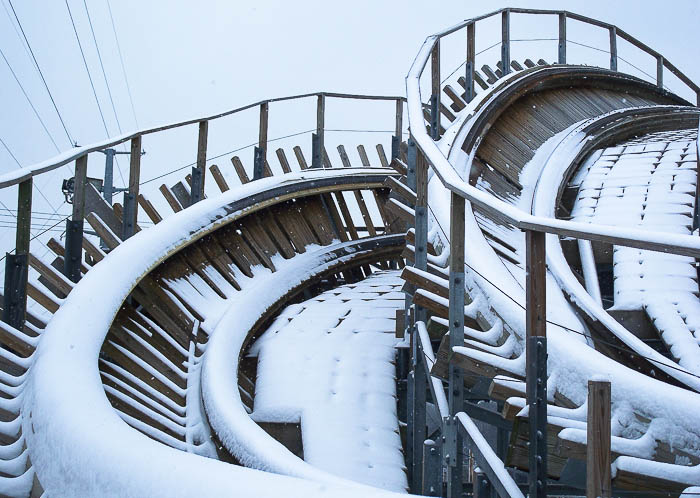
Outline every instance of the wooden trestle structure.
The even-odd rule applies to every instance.
[[[86,378],[97,377],[111,408],[129,427],[178,452],[287,474],[286,464],[258,464],[254,454],[219,417],[210,416],[222,404],[202,387],[203,360],[223,309],[246,315],[245,290],[262,281],[258,316],[241,318],[245,331],[234,353],[240,408],[251,414],[256,387],[255,360],[247,356],[251,345],[285,307],[339,286],[361,281],[377,270],[400,270],[406,296],[405,310],[397,315],[397,405],[410,492],[434,496],[538,496],[593,493],[602,496],[676,496],[700,480],[649,471],[646,463],[692,467],[700,465],[700,448],[654,439],[652,452],[640,452],[629,435],[610,438],[610,383],[591,381],[589,400],[573,399],[547,375],[548,332],[559,325],[548,318],[548,258],[553,244],[564,244],[570,260],[580,257],[572,239],[591,241],[598,247],[623,246],[700,258],[698,238],[576,223],[566,219],[572,195],[567,182],[593,151],[660,131],[697,129],[700,110],[663,87],[665,69],[700,96],[700,89],[661,55],[614,26],[565,11],[506,9],[462,23],[427,39],[407,76],[407,97],[347,95],[325,92],[263,101],[217,115],[148,130],[74,150],[42,164],[0,176],[0,188],[18,186],[17,250],[7,257],[0,340],[0,494],[12,496],[70,495],[80,484],[63,482],[59,470],[32,442],[67,444],[69,436],[53,434],[40,422],[46,407],[36,395],[23,397],[26,384],[39,393],[41,377],[33,379],[35,363],[42,365],[38,375],[48,375],[52,347],[42,345],[45,328],[52,344],[60,340],[59,325],[80,308],[88,285],[104,294],[104,320],[74,327],[100,340]],[[333,164],[325,147],[326,99],[348,99],[396,102],[391,152],[359,146],[355,165],[342,145],[337,148],[340,163]],[[48,263],[30,251],[32,178],[74,162],[75,166],[73,213],[66,226],[66,241],[48,241],[54,259]],[[141,191],[141,150],[150,135],[189,125],[197,125],[196,164],[183,180],[158,188],[172,213],[161,212]],[[699,387],[688,380],[693,374],[634,350],[572,292],[562,291],[572,312],[584,324],[592,349],[624,366],[695,395]],[[233,156],[228,167],[207,160],[209,123],[250,108],[259,108],[259,139],[252,166]],[[270,105],[299,97],[316,101],[316,126],[309,159],[299,147],[275,150],[275,168],[270,165],[268,126]],[[559,21],[558,61],[511,60],[510,21],[513,14],[553,16]],[[106,202],[87,178],[87,156],[122,143],[131,144],[130,174],[124,204]],[[583,22],[610,32],[610,69],[568,64],[566,22]],[[557,161],[566,161],[550,202],[560,219],[541,215],[528,169],[545,143]],[[476,69],[475,41],[478,21],[494,16],[502,19],[501,61]],[[617,38],[628,41],[657,60],[656,82],[648,82],[618,71]],[[440,39],[466,33],[465,75],[442,81]],[[512,272],[523,296],[512,296],[491,281],[470,252],[470,244]],[[94,280],[133,251],[134,268],[117,291]],[[83,470],[93,482],[116,482],[120,477],[104,467]],[[269,436],[288,443],[299,428],[267,425]],[[521,308],[519,318],[495,304],[499,292]],[[421,98],[420,78],[430,66],[431,95]],[[634,416],[648,428],[651,415],[633,407]],[[96,452],[114,449],[109,441],[90,442]],[[60,417],[89,407],[56,407]],[[149,488],[137,479],[128,484],[131,493]],[[84,220],[103,244],[84,236]],[[578,136],[586,136],[580,147],[565,147]],[[27,311],[27,297],[44,309]],[[315,473],[288,473],[314,480]],[[410,139],[402,140],[407,120]],[[80,397],[82,388],[65,392]],[[146,216],[153,226],[138,225]],[[181,222],[184,235],[172,229]],[[449,215],[442,199],[449,196]]]

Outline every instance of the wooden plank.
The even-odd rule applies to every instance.
[[[283,149],[279,147],[276,151],[276,154],[280,163],[282,171],[286,174],[291,172],[292,171]]]
[[[173,211],[176,212],[182,211],[183,208],[175,197],[170,189],[163,183],[159,188],[159,190]]]
[[[122,234],[122,219],[117,216],[112,208],[100,194],[93,184],[88,183],[85,188],[85,210],[87,213],[94,212],[104,221],[115,234]]]
[[[545,234],[541,232],[527,231],[526,236],[526,333],[527,337],[541,336],[546,338],[546,266],[545,243]]]
[[[240,159],[238,156],[232,156],[231,161],[242,185],[243,184],[247,184],[250,180]]]
[[[294,152],[299,165],[301,170],[309,169],[306,161],[304,157],[302,149],[298,146],[295,146],[293,149]]]
[[[384,182],[384,185],[388,187],[392,190],[392,193],[396,194],[402,198],[411,206],[415,206],[416,201],[417,197],[415,192],[408,187],[408,186],[401,182],[393,176],[388,176]]]
[[[397,171],[400,175],[405,176],[406,176],[407,172],[407,166],[405,162],[397,158],[396,158],[391,161],[390,166],[392,168]]]
[[[141,207],[144,211],[150,220],[155,224],[159,223],[163,219],[159,213],[152,204],[143,194],[139,194],[138,198],[138,202]]]
[[[243,274],[248,277],[254,277],[250,266],[259,264],[259,260],[255,256],[249,247],[235,231],[233,227],[225,226],[211,234],[213,238],[224,250],[226,254],[241,272]]]
[[[389,162],[386,155],[382,144],[378,144],[377,143],[376,148],[380,163],[382,167],[387,168],[389,167]]]
[[[331,218],[336,228],[337,226],[337,234],[341,242],[345,242],[349,241],[344,224],[333,199],[329,192],[321,195],[324,202],[324,207],[327,208],[327,212]]]
[[[216,269],[231,286],[237,290],[241,289],[232,268],[235,264],[228,254],[213,235],[209,234],[198,241],[197,248],[203,252],[211,266]]]
[[[286,233],[282,231],[269,210],[265,210],[257,213],[254,215],[258,224],[268,235],[284,258],[290,259],[297,254]]]
[[[391,197],[385,205],[387,211],[393,214],[411,226],[415,226],[415,215],[413,209],[392,198]]]
[[[130,226],[135,228],[137,226],[138,212],[138,205],[135,201],[139,194],[142,142],[141,136],[136,136],[131,140],[130,149],[130,159],[129,178],[128,193],[134,201],[133,206],[133,212],[128,213],[131,219],[122,219],[128,228]],[[121,235],[122,235],[122,232],[114,232]]]
[[[361,144],[357,146],[357,150],[363,167],[370,167],[370,163],[365,149],[363,145],[361,145]]]
[[[588,380],[587,443],[586,461],[587,463],[586,498],[611,498],[611,385],[609,381],[600,381]]]
[[[210,171],[219,189],[222,193],[227,191],[230,189],[224,177],[219,168],[215,163],[210,166]]]
[[[172,192],[182,207],[185,208],[189,207],[192,203],[191,195],[189,191],[181,181],[175,184],[171,189]]]
[[[317,243],[316,237],[308,226],[303,218],[295,209],[294,203],[286,203],[283,205],[275,205],[270,208],[275,220],[280,226],[282,230],[289,238],[294,246],[297,253],[304,253],[306,245]]]
[[[343,167],[351,167],[351,164],[345,148],[342,144],[337,146],[337,149],[343,165]]]
[[[347,229],[352,240],[357,240],[359,237],[357,230],[352,219],[352,217],[346,202],[343,192],[336,192],[332,195],[334,195],[339,207],[343,217],[344,221],[344,225]]]
[[[27,284],[27,295],[33,299],[51,313],[55,313],[58,309],[60,305],[60,303],[57,299],[52,297],[46,293],[40,288],[36,286],[30,281]]]
[[[61,273],[51,266],[46,264],[30,252],[29,257],[29,265],[37,271],[42,277],[46,279],[64,295],[67,296],[73,288],[74,284]]]
[[[120,238],[110,230],[108,226],[94,213],[89,213],[86,220],[101,239],[103,240],[105,244],[110,250],[115,248],[122,242]]]
[[[326,168],[331,168],[333,167],[325,147],[323,147],[322,151],[323,163],[323,167]]]
[[[0,343],[2,346],[10,349],[18,355],[24,358],[28,357],[34,352],[35,346],[29,343],[33,341],[30,337],[14,328],[2,321],[0,321]]]
[[[373,237],[377,235],[377,232],[375,228],[369,212],[365,202],[361,191],[357,190],[352,190],[356,200],[369,235]]]
[[[87,238],[83,238],[82,246],[85,251],[96,263],[102,260],[107,255],[100,248],[96,246]]]
[[[297,203],[301,208],[301,213],[318,239],[321,245],[330,245],[333,241],[333,232],[328,218],[323,210],[320,199],[309,198],[297,199]]]
[[[466,107],[466,104],[462,98],[456,92],[450,85],[446,85],[443,90],[448,97],[452,100],[451,108],[456,112],[460,111]]]
[[[253,222],[246,222],[245,219],[234,223],[235,228],[240,232],[240,236],[246,241],[257,257],[267,268],[274,272],[276,268],[271,258],[278,253],[268,235]]]

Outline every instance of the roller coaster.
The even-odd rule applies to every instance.
[[[0,187],[17,189],[16,251],[7,255],[0,329],[0,493],[5,496],[388,496],[409,493],[431,496],[694,496],[700,494],[700,348],[698,163],[700,109],[678,94],[700,97],[700,88],[662,55],[614,25],[570,12],[508,8],[468,20],[426,38],[407,74],[405,96],[356,95],[325,92],[270,99],[214,115],[143,130],[65,152],[56,157],[0,176]],[[49,239],[52,262],[30,251],[33,179],[67,165],[75,166],[65,240]],[[383,144],[326,150],[326,103],[333,101],[389,106],[395,126],[388,155]],[[196,160],[187,176],[154,192],[142,192],[141,149],[147,140],[196,127]],[[212,164],[210,125],[248,110],[259,110],[258,139],[251,166],[232,155],[230,168]],[[291,101],[314,101],[316,123],[308,160],[301,145],[268,154],[269,108]],[[530,16],[558,23],[556,60],[511,58],[511,18]],[[88,159],[122,144],[130,146],[129,180],[122,205],[87,176]],[[577,23],[609,35],[609,67],[567,58],[567,26]],[[501,19],[500,60],[476,68],[478,25]],[[620,70],[619,40],[655,61],[656,75],[636,75]],[[466,58],[441,60],[441,42],[466,41]],[[167,212],[144,194],[161,196]]]

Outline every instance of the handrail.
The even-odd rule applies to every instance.
[[[613,38],[618,36],[659,61],[662,66],[667,69],[686,85],[700,96],[700,87],[658,52],[636,38],[614,25],[572,12],[565,10],[533,9],[515,8],[502,8],[486,14],[465,20],[458,24],[432,35],[438,39],[451,34],[479,21],[487,19],[497,15],[506,13],[562,16],[588,24],[609,30],[611,33],[611,45],[615,46]],[[507,67],[503,72],[508,72]]]
[[[464,181],[442,153],[428,133],[422,111],[420,83],[420,77],[440,36],[432,35],[427,37],[411,67],[406,79],[408,120],[411,136],[444,186],[455,194],[521,229],[573,237],[671,253],[700,258],[700,238],[687,235],[680,235],[603,225],[596,225],[534,216],[484,192]],[[466,167],[469,168],[472,158]]]
[[[40,174],[51,171],[90,153],[100,151],[126,142],[147,135],[186,126],[212,121],[266,104],[315,97],[325,97],[343,99],[390,101],[405,102],[406,98],[401,96],[383,96],[337,93],[330,92],[315,92],[262,100],[216,114],[144,129],[105,139],[86,146],[76,147],[67,151],[62,152],[51,158],[33,165],[16,169],[7,173],[0,175],[0,189],[18,184]]]

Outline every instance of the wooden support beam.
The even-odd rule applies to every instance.
[[[283,172],[283,173],[288,174],[286,173],[291,173],[291,168],[285,154],[284,150],[281,148],[276,149],[276,154],[280,163],[281,168]]]
[[[224,177],[219,168],[216,164],[210,165],[210,171],[218,187],[222,193],[227,191],[230,189]]]
[[[471,22],[467,27],[467,55],[466,57],[465,100],[468,104],[476,96],[474,87],[475,63],[475,23]]]
[[[363,167],[370,167],[371,165],[368,156],[364,147],[362,144],[361,144],[357,146],[357,150]]]
[[[618,70],[617,40],[617,34],[615,25],[609,28],[610,50],[610,68],[613,72]]]
[[[566,28],[566,21],[567,17],[565,12],[563,12],[558,14],[559,21],[558,54],[558,64],[566,64],[567,35]]]
[[[293,149],[294,152],[299,165],[301,170],[303,170],[308,169],[308,165],[305,158],[303,154],[303,152],[300,146],[295,146]]]
[[[17,220],[15,254],[6,254],[3,306],[2,318],[4,322],[19,330],[24,329],[26,311],[27,295],[28,261],[31,236],[31,214],[33,179],[29,178],[18,185]]]
[[[231,161],[242,185],[243,184],[247,184],[250,180],[240,159],[238,156],[232,156]]]
[[[586,458],[587,467],[586,486],[586,498],[611,498],[611,382],[589,380],[588,385],[587,445]]]
[[[77,159],[75,165],[75,173],[73,202],[72,219],[67,221],[66,236],[66,255],[64,263],[64,272],[67,277],[75,283],[80,279],[80,266],[82,254],[83,223],[85,212],[85,192],[88,158],[87,153]]]
[[[430,124],[433,140],[439,139],[440,135],[440,96],[441,92],[440,69],[440,40],[438,37],[433,47],[431,55],[431,86],[430,109]]]
[[[502,32],[501,55],[501,62],[504,75],[510,72],[510,9],[505,9],[502,13]]]
[[[316,139],[312,143],[313,148],[312,153],[312,168],[322,168],[322,152],[325,146],[324,132],[325,128],[325,95],[320,93],[317,97],[317,108]]]
[[[382,144],[377,144],[376,147],[377,152],[381,166],[385,168],[389,168],[389,163]]]
[[[193,168],[193,181],[191,191],[191,204],[195,204],[205,198],[204,193],[207,153],[208,131],[208,121],[200,121],[199,123],[196,168]]]

